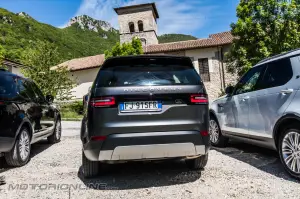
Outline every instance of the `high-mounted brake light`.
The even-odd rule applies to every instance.
[[[191,103],[200,104],[206,104],[208,103],[208,99],[207,99],[206,95],[202,94],[193,94],[195,95],[191,95],[191,99],[190,97]]]
[[[111,106],[115,105],[116,101],[115,103],[115,98],[113,97],[102,97],[98,98],[95,98],[91,100],[91,105],[94,107],[104,107]]]

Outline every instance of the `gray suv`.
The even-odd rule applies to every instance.
[[[235,87],[228,87],[226,90],[226,95],[212,102],[210,106],[210,130],[211,142],[213,146],[222,147],[226,146],[229,138],[236,139],[253,144],[277,150],[284,167],[292,177],[300,179],[300,78],[300,49],[269,58],[260,62],[247,72],[240,80]]]
[[[179,158],[186,160],[187,166],[193,169],[203,169],[207,163],[210,144],[208,129],[209,125],[209,114],[207,93],[199,75],[194,68],[190,58],[186,57],[158,56],[130,56],[113,58],[106,60],[99,72],[89,94],[81,130],[81,138],[83,147],[82,160],[82,165],[84,177],[91,177],[97,175],[101,170],[101,165],[108,163],[118,163],[130,161],[136,161]]]

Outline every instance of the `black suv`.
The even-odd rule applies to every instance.
[[[45,98],[39,88],[31,81],[5,71],[0,70],[0,155],[4,154],[7,164],[13,166],[23,166],[30,160],[31,144],[32,144],[46,137],[50,143],[55,143],[60,141],[61,133],[61,123],[59,111],[51,105],[54,97],[48,96]]]
[[[116,163],[120,162],[177,158],[185,159],[188,166],[193,169],[203,169],[207,163],[210,144],[208,131],[209,125],[208,102],[207,93],[199,75],[194,68],[190,58],[186,57],[160,56],[130,56],[125,57],[112,58],[105,61],[99,72],[90,92],[81,131],[81,138],[83,145],[82,165],[84,177],[91,177],[98,174],[101,163]]]

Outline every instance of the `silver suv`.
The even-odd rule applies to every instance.
[[[260,62],[247,72],[240,80],[235,87],[229,86],[226,90],[226,95],[212,102],[210,106],[210,126],[211,142],[213,146],[224,147],[228,142],[229,138],[236,139],[253,144],[277,150],[284,167],[292,177],[300,179],[300,78],[300,48],[293,51],[266,59]]]

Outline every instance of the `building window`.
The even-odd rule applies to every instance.
[[[209,82],[210,80],[209,66],[208,62],[208,58],[203,58],[205,59],[200,59],[198,60],[199,66],[199,71],[201,78],[203,82]]]
[[[135,23],[131,22],[129,24],[129,29],[131,33],[135,32],[135,29],[134,24]]]
[[[144,31],[143,22],[142,21],[138,21],[138,27],[140,32]]]

